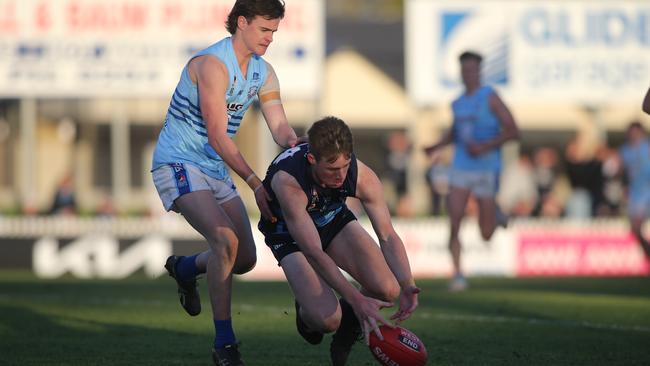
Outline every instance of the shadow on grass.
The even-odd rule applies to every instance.
[[[175,285],[168,277],[154,280],[136,277],[118,281],[97,281],[66,279],[48,281],[0,279],[0,365],[211,365],[210,350],[213,335],[205,279],[200,282],[204,310],[199,317],[192,318],[183,313],[175,294]],[[555,307],[548,306],[547,298],[555,293],[567,295],[568,301],[587,299],[588,306],[592,295],[607,295],[646,299],[648,294],[639,294],[647,282],[643,279],[537,279],[513,280],[498,278],[470,278],[471,289],[465,293],[451,294],[446,291],[446,280],[421,280],[420,308],[403,325],[417,334],[427,346],[430,356],[429,365],[650,365],[650,355],[645,351],[650,343],[650,333],[610,329],[593,329],[561,323],[567,316],[564,308],[576,307],[572,302]],[[242,353],[248,366],[328,365],[329,335],[320,346],[308,346],[295,331],[292,293],[285,282],[238,282],[234,283],[233,320],[238,338],[243,342]],[[349,365],[377,365],[365,346],[360,343],[355,346]],[[479,321],[482,316],[549,320],[545,323]],[[621,309],[608,304],[603,315],[593,318],[606,323],[610,318],[607,313],[616,314]],[[461,314],[466,320],[438,315]],[[534,294],[541,294],[543,301],[538,301]]]
[[[1,365],[183,365],[210,365],[213,329],[204,280],[202,286],[203,313],[195,318],[186,315],[178,304],[175,285],[167,279],[152,280],[140,278],[131,278],[119,281],[91,280],[86,281],[66,278],[60,280],[42,281],[0,281],[0,343]],[[233,321],[238,339],[242,342],[241,351],[246,364],[250,366],[325,365],[329,363],[329,336],[318,346],[308,346],[295,331],[293,299],[285,282],[236,282],[233,303]],[[351,356],[351,365],[372,365],[373,361],[369,352],[359,345]]]

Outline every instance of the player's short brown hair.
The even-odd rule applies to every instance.
[[[474,60],[478,62],[479,64],[482,62],[483,58],[479,53],[472,51],[464,51],[459,57],[459,62],[464,62],[470,60]]]
[[[307,132],[310,146],[310,151],[318,161],[325,159],[329,161],[337,159],[339,155],[343,155],[347,158],[350,158],[353,152],[353,140],[351,132],[349,128],[344,121],[336,117],[329,116],[321,119],[313,124]]]
[[[226,23],[226,29],[230,34],[234,35],[237,29],[237,21],[239,16],[244,16],[249,23],[256,16],[261,16],[267,19],[281,19],[284,17],[285,7],[284,1],[280,0],[237,0],[234,5],[229,14]]]
[[[627,128],[627,130],[628,132],[633,129],[638,129],[644,132],[645,132],[644,126],[643,125],[640,121],[636,120],[635,120],[631,122],[630,122]]]

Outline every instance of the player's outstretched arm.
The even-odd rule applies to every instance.
[[[375,173],[358,159],[357,196],[361,201],[368,215],[374,230],[378,238],[381,249],[386,261],[401,287],[400,302],[400,307],[391,318],[400,321],[407,319],[418,306],[418,294],[420,290],[416,285],[412,275],[408,258],[402,241],[392,225],[390,214],[383,196],[383,189],[379,180]]]
[[[192,61],[190,65],[190,75],[198,87],[200,98],[200,105],[202,116],[206,124],[209,144],[230,168],[246,181],[254,192],[257,204],[262,215],[269,220],[275,220],[268,205],[270,199],[261,182],[256,176],[241,154],[235,143],[227,134],[227,127],[228,119],[225,95],[228,84],[228,72],[226,66],[214,56],[202,56]]]
[[[384,307],[389,307],[393,304],[365,296],[346,280],[334,261],[323,251],[319,235],[313,222],[305,208],[308,202],[306,196],[295,179],[284,171],[279,171],[272,179],[271,185],[280,205],[289,231],[308,261],[317,273],[352,306],[361,324],[364,324],[364,331],[374,331],[383,340],[378,328],[381,323],[391,325],[388,321],[384,319],[379,310]]]
[[[472,155],[477,156],[499,147],[507,141],[517,139],[519,138],[519,131],[513,116],[508,108],[495,91],[489,96],[489,105],[491,110],[495,114],[501,125],[501,131],[499,135],[490,140],[486,141],[471,143],[468,146],[468,150]]]
[[[423,148],[423,150],[427,155],[432,154],[441,148],[453,142],[453,135],[452,128],[450,128],[436,144]]]
[[[274,139],[277,144],[286,148],[293,147],[299,142],[294,130],[289,125],[281,100],[280,87],[279,82],[274,70],[270,64],[266,62],[268,73],[268,77],[264,84],[258,93],[262,113]]]

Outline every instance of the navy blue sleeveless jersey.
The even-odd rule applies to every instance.
[[[279,154],[270,165],[263,181],[264,187],[271,197],[270,206],[273,213],[278,219],[277,223],[272,223],[262,218],[257,227],[265,234],[279,234],[288,232],[278,199],[271,187],[271,180],[278,171],[284,171],[295,178],[308,199],[306,210],[317,228],[322,228],[333,220],[339,212],[347,210],[346,197],[355,197],[358,171],[356,157],[352,154],[350,165],[346,178],[340,188],[325,188],[319,185],[314,181],[309,163],[306,156],[309,151],[309,145],[305,143],[286,150]]]

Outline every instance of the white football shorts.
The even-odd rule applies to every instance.
[[[154,184],[166,210],[178,211],[174,203],[176,199],[184,194],[196,191],[205,190],[211,191],[218,204],[224,203],[235,197],[239,196],[235,186],[230,177],[225,180],[219,180],[209,176],[201,171],[198,167],[187,163],[173,163],[161,166],[152,172]]]

